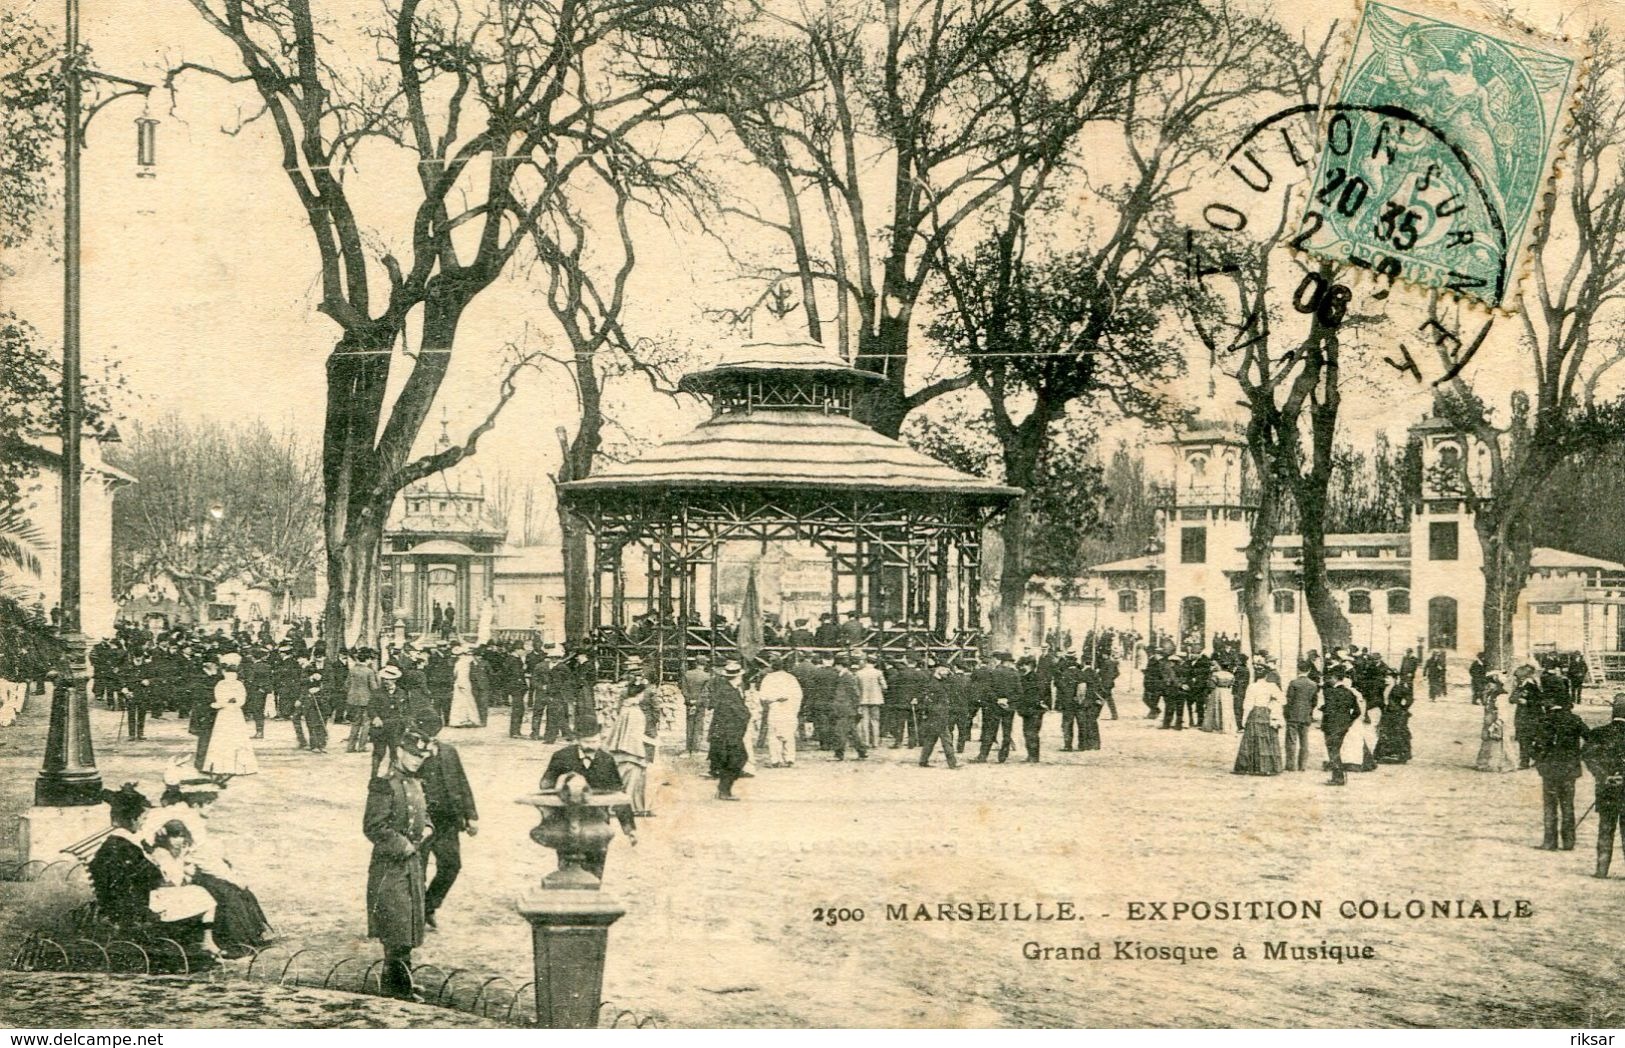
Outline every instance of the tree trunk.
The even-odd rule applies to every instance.
[[[1002,542],[1001,573],[998,589],[998,603],[992,623],[996,648],[1009,649],[1015,644],[1028,584],[1032,574],[1027,562],[1030,523],[1029,496],[1024,495],[1012,502],[998,528]]]
[[[1300,514],[1302,521],[1303,592],[1318,638],[1321,652],[1348,645],[1351,638],[1351,628],[1347,619],[1337,604],[1327,577],[1325,558],[1323,512],[1304,510],[1300,499]]]
[[[908,318],[882,315],[877,331],[862,340],[855,366],[884,375],[887,382],[878,384],[863,397],[857,409],[858,417],[883,435],[894,438],[898,436],[908,411],[905,391],[906,363],[909,341]]]
[[[571,641],[578,641],[587,636],[590,629],[591,579],[590,532],[584,521],[561,506],[559,510],[565,593],[565,637]]]
[[[1519,602],[1527,580],[1532,552],[1532,543],[1526,531],[1512,526],[1510,522],[1496,520],[1494,514],[1481,513],[1477,522],[1483,557],[1482,572],[1484,579],[1483,616],[1483,647],[1486,666],[1509,671],[1514,654],[1513,630]]]
[[[1282,491],[1270,465],[1269,451],[1261,433],[1254,433],[1255,426],[1248,429],[1249,454],[1260,479],[1259,503],[1251,525],[1246,552],[1246,567],[1242,590],[1242,606],[1246,621],[1248,650],[1254,653],[1270,651],[1273,640],[1273,624],[1271,558],[1279,529]]]
[[[324,618],[324,636],[331,643],[345,646],[374,645],[384,624],[379,620],[379,565],[382,541],[382,528],[369,522],[350,529],[340,542],[327,544],[327,563],[328,595]]]

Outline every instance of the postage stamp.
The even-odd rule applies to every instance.
[[[1556,169],[1579,78],[1583,50],[1577,43],[1449,12],[1370,1],[1363,6],[1351,55],[1331,106],[1324,143],[1295,246],[1313,255],[1358,266],[1429,289],[1445,291],[1495,308],[1513,303],[1522,258],[1541,222],[1543,192]]]

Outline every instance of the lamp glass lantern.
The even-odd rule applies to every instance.
[[[156,131],[159,123],[157,119],[145,114],[135,120],[137,135],[136,139],[137,149],[137,176],[143,178],[156,178]]]

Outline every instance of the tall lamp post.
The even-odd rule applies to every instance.
[[[64,83],[64,289],[60,559],[62,661],[53,692],[45,757],[35,783],[35,804],[46,809],[99,805],[102,781],[95,763],[86,690],[86,643],[81,622],[81,495],[82,491],[81,434],[83,410],[80,340],[81,158],[87,121],[114,99],[132,94],[148,95],[152,85],[80,68],[78,0],[65,0]],[[145,117],[138,121],[138,163],[149,178],[155,158],[154,122]],[[92,105],[88,114],[82,114],[82,82],[87,76],[119,86],[119,90]]]

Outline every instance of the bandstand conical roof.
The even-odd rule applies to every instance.
[[[716,397],[717,412],[708,421],[628,462],[607,464],[590,477],[559,485],[567,496],[607,495],[616,492],[649,494],[663,490],[710,491],[784,489],[955,497],[975,502],[1001,503],[1020,494],[1019,490],[959,471],[852,418],[837,402],[819,406],[782,404],[721,410],[726,391],[751,383],[759,393],[783,386],[804,389],[810,379],[823,383],[823,389],[858,393],[881,377],[855,368],[818,344],[754,343],[729,351],[717,365],[683,378],[681,389]]]

